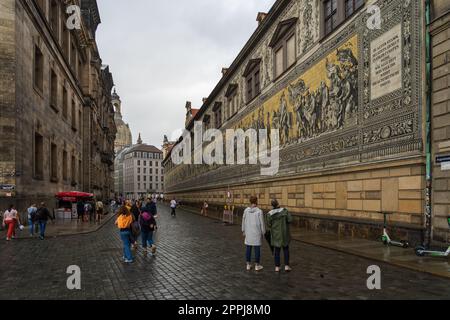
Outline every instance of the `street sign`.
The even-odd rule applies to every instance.
[[[450,162],[450,155],[447,155],[443,156],[436,156],[436,163],[440,163],[438,164],[445,162]]]
[[[444,171],[450,171],[450,162],[445,162],[441,163],[441,170]]]

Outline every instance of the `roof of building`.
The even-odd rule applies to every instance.
[[[132,152],[143,152],[160,153],[164,153],[153,145],[142,144],[138,144],[131,147],[124,153],[127,154],[128,154]]]
[[[201,109],[192,109],[192,117],[195,117],[200,110]]]

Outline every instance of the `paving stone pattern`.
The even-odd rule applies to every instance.
[[[297,242],[292,242],[291,251],[293,273],[275,274],[270,250],[265,244],[262,250],[264,270],[260,273],[245,271],[245,250],[239,226],[224,226],[220,222],[179,210],[176,218],[171,218],[168,208],[161,206],[157,238],[158,252],[157,257],[146,257],[140,249],[136,254],[136,261],[129,266],[122,262],[122,248],[117,229],[112,220],[96,233],[55,238],[42,241],[35,239],[22,239],[10,242],[0,240],[0,299],[216,299],[236,300],[247,299],[450,299],[450,280],[408,270],[331,250]],[[367,267],[374,264],[382,268],[382,291],[372,291],[366,289]],[[77,265],[81,268],[82,290],[71,291],[66,288],[66,270],[69,265]]]

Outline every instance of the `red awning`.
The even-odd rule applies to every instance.
[[[73,192],[61,192],[56,194],[56,197],[60,199],[67,199],[72,198],[70,199],[76,198],[74,199],[85,198],[93,198],[94,196],[94,194],[87,193],[75,191],[71,191]]]

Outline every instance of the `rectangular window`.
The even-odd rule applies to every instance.
[[[58,169],[57,152],[57,148],[56,144],[52,143],[51,145],[50,156],[50,178],[52,182],[57,182],[58,178],[57,167]]]
[[[62,110],[62,114],[64,119],[67,119],[68,115],[68,93],[66,87],[63,87],[63,93]]]
[[[70,64],[74,73],[76,73],[76,47],[73,42],[71,45],[70,60]]]
[[[275,77],[278,78],[283,72],[283,48],[280,48],[275,54]]]
[[[80,108],[78,111],[78,128],[81,135],[82,129],[82,113]]]
[[[78,162],[78,182],[81,186],[82,182],[82,162],[80,159]]]
[[[64,150],[63,153],[63,180],[66,181],[68,180],[68,155],[67,151]]]
[[[141,172],[140,168],[137,168],[137,173],[140,174]]]
[[[74,100],[72,100],[71,118],[72,129],[75,131],[77,130],[76,119],[76,104]]]
[[[62,39],[61,44],[63,52],[67,60],[68,58],[69,60],[69,49],[70,37],[70,33],[66,26],[65,19],[61,19],[62,21],[62,31],[63,29],[62,35]],[[66,17],[66,15],[64,11],[63,12],[63,17]]]
[[[338,15],[337,6],[337,0],[326,0],[324,3],[324,10],[325,30],[325,35],[327,35],[331,33],[337,26],[337,19]]]
[[[142,165],[141,164],[140,160],[138,160],[137,163],[138,166]]]
[[[345,17],[347,18],[349,17],[360,8],[363,6],[365,1],[363,0],[345,0]]]
[[[258,69],[254,75],[254,86],[255,96],[259,95],[261,90],[260,85],[260,72],[258,67]]]
[[[53,33],[57,40],[58,42],[59,36],[59,15],[58,17],[60,10],[59,12],[58,2],[55,0],[51,0],[50,9],[50,25],[52,29]]]
[[[43,165],[44,161],[43,142],[43,137],[37,133],[35,133],[34,142],[34,175],[36,179],[43,179]]]
[[[58,97],[58,79],[56,74],[53,69],[51,69],[50,80],[50,106],[56,111],[58,111],[57,103]]]
[[[246,78],[247,94],[247,103],[248,103],[254,99],[254,98],[260,94],[260,62],[258,62],[254,61],[253,63],[252,61],[252,66],[248,66],[245,74],[244,74]]]
[[[43,92],[43,76],[44,62],[43,55],[40,49],[36,46],[35,45],[34,60],[34,85],[36,89],[38,89],[42,94]]]
[[[286,44],[287,52],[287,68],[288,68],[294,64],[296,60],[295,43],[295,35],[293,35],[287,40]]]
[[[216,128],[220,128],[222,121],[222,109],[220,106],[215,112],[215,126]]]
[[[144,168],[144,169],[143,173],[146,174],[147,172],[147,168]]]
[[[147,161],[144,161],[144,166],[147,166]],[[145,155],[147,155],[146,153]],[[145,170],[145,169],[144,168],[144,170]]]
[[[76,182],[76,160],[74,155],[72,155],[71,160],[71,180],[72,184],[75,184]]]
[[[251,77],[250,76],[247,80],[247,100],[248,102],[252,100],[254,96],[253,95],[253,78]]]

